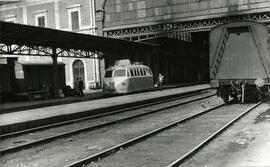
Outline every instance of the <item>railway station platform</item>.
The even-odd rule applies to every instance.
[[[77,96],[73,96],[55,99],[40,100],[26,101],[12,102],[0,104],[0,114],[12,112],[38,108],[52,106],[66,104],[72,103],[85,101],[89,100],[93,100],[98,98],[102,98],[103,94],[101,89],[98,89],[94,90],[84,90],[84,96],[82,97]]]
[[[41,100],[26,101],[14,102],[5,103],[1,104],[0,102],[0,114],[25,110],[29,109],[33,109],[37,108],[53,106],[58,105],[73,103],[86,101],[93,100],[101,98],[104,98],[104,95],[101,89],[97,89],[93,90],[84,90],[84,95],[83,97],[73,96],[55,99]],[[185,84],[165,85],[164,84],[163,89],[168,89],[182,87],[197,85],[203,84],[205,83],[187,83]],[[158,89],[153,89],[156,90]]]
[[[13,112],[5,113],[0,113],[0,125],[2,134],[21,130],[49,124],[71,119],[79,118],[85,116],[97,114],[123,108],[129,106],[141,104],[148,102],[175,96],[180,94],[184,94],[190,92],[208,89],[210,88],[210,84],[200,84],[198,85],[181,87],[177,87],[169,89],[165,89],[161,91],[150,91],[141,93],[110,97],[108,98],[94,99],[86,101],[76,102],[68,104],[61,104],[61,100],[59,103],[60,105],[31,109]],[[93,96],[87,95],[83,98],[93,98],[101,96],[102,91],[95,91]],[[32,105],[34,104],[25,102],[24,107],[27,107],[27,104]],[[41,102],[40,106],[44,105]]]

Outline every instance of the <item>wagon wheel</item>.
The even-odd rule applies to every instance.
[[[229,100],[229,95],[222,95],[221,97],[226,104],[228,104]]]

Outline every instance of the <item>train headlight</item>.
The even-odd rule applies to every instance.
[[[265,85],[265,81],[261,78],[257,78],[255,81],[255,85],[258,87],[263,87]]]

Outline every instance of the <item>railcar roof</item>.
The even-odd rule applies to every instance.
[[[144,65],[136,65],[130,64],[132,65],[118,66],[109,67],[107,70],[112,70],[119,69],[117,70],[121,69],[119,70],[123,69],[127,69],[140,68],[150,68]]]

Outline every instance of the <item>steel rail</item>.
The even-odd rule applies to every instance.
[[[125,121],[136,118],[151,114],[164,110],[176,107],[180,105],[182,105],[197,101],[210,97],[215,96],[213,95],[209,95],[204,97],[198,98],[184,102],[177,103],[172,105],[157,109],[147,112],[138,114],[128,117],[120,119],[114,121],[108,122],[102,124],[91,126],[86,127],[78,129],[60,134],[48,137],[38,140],[30,142],[17,146],[6,148],[0,150],[1,155],[6,155],[4,154],[10,153],[35,146],[42,144],[51,142],[55,140],[84,132],[107,126]]]
[[[39,131],[44,130],[55,127],[71,124],[77,122],[93,119],[95,119],[106,116],[112,115],[114,114],[128,111],[145,107],[149,106],[163,103],[175,100],[182,99],[198,95],[203,94],[205,93],[206,89],[204,91],[204,89],[197,92],[198,91],[192,92],[191,93],[191,94],[184,95],[179,97],[170,98],[165,100],[161,100],[153,102],[147,104],[139,105],[122,109],[117,110],[100,114],[84,117],[61,122],[59,123],[55,123],[47,125],[23,130],[15,132],[5,134],[1,134],[0,137],[2,140],[8,138],[15,136],[18,136],[27,133]]]
[[[85,158],[74,162],[65,166],[66,167],[80,167],[90,163],[94,161],[97,161],[107,156],[124,148],[128,147],[148,138],[159,133],[163,131],[171,128],[187,121],[195,118],[202,115],[221,107],[225,105],[226,104],[222,104],[217,106],[216,106],[200,113],[192,115],[182,119],[178,120],[166,125],[151,131],[140,136],[134,138],[130,140],[117,145],[107,149],[101,152]]]
[[[234,123],[240,119],[245,115],[258,106],[263,102],[259,102],[252,106],[248,109],[243,112],[234,119],[225,125],[213,134],[206,139],[184,155],[167,166],[168,167],[177,167],[184,162],[189,158],[192,156],[205,146],[210,142],[216,138],[216,137],[222,133],[228,128],[234,124]]]

